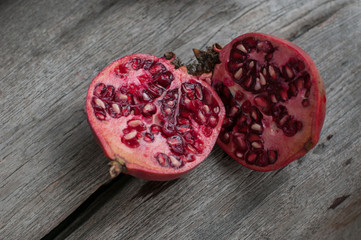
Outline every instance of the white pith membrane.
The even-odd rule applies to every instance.
[[[168,60],[144,54],[134,54],[122,58],[109,65],[91,82],[87,97],[87,109],[88,119],[107,156],[112,159],[124,163],[129,173],[136,176],[140,172],[152,174],[166,175],[176,172],[186,172],[198,165],[209,153],[213,147],[220,129],[224,114],[219,103],[220,99],[212,94],[210,85],[201,82],[180,69],[175,70]],[[162,180],[162,176],[150,176],[149,179]],[[173,121],[175,128],[168,127]],[[161,81],[159,75],[165,76]],[[109,89],[109,95],[105,89]]]
[[[302,53],[296,47],[278,43],[275,39],[271,40],[263,35],[251,34],[247,36],[237,38],[223,48],[220,54],[221,64],[216,65],[212,79],[212,84],[220,96],[226,108],[226,117],[217,143],[233,158],[246,166],[252,165],[252,169],[263,171],[266,166],[268,170],[274,170],[301,156],[314,145],[319,136],[312,138],[312,125],[319,109],[318,100],[320,96],[316,80],[321,81],[318,73],[311,69],[304,57],[306,53]],[[280,108],[283,109],[283,114],[286,118],[276,116]],[[296,129],[295,131],[287,132],[287,126]],[[246,101],[249,101],[249,107],[243,109],[242,105],[246,106]],[[252,112],[244,109],[256,109]],[[244,125],[240,123],[245,119]]]

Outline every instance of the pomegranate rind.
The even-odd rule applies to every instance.
[[[216,142],[225,113],[224,107],[222,102],[210,85],[200,80],[193,76],[188,75],[185,68],[175,69],[171,63],[172,59],[168,60],[145,54],[133,54],[121,58],[113,62],[104,68],[92,81],[88,89],[86,101],[87,118],[93,132],[98,142],[102,148],[107,158],[111,159],[111,164],[113,171],[111,175],[116,176],[120,171],[130,175],[148,180],[159,181],[165,181],[179,178],[197,166],[208,156]],[[154,155],[159,151],[168,147],[165,139],[159,136],[155,138],[154,142],[149,144],[142,142],[139,147],[133,148],[128,147],[121,141],[122,131],[129,120],[136,119],[143,119],[131,114],[127,117],[111,118],[107,115],[105,121],[100,121],[96,116],[92,104],[92,100],[94,96],[94,90],[98,84],[102,83],[107,84],[111,84],[117,88],[127,80],[120,80],[114,73],[119,66],[123,66],[133,58],[145,59],[161,63],[173,74],[174,78],[169,89],[179,88],[182,83],[189,81],[200,84],[212,93],[213,98],[220,108],[218,119],[218,124],[213,129],[212,133],[209,137],[199,134],[204,143],[202,153],[195,155],[195,160],[187,162],[182,167],[176,168],[166,168],[159,165],[154,159]],[[151,124],[152,120],[146,120],[145,124]],[[154,120],[156,118],[149,118]]]
[[[216,65],[213,72],[212,81],[212,86],[220,82],[228,86],[234,98],[235,91],[242,91],[250,101],[252,96],[232,79],[234,79],[228,70],[227,64],[230,57],[231,50],[234,44],[249,37],[253,37],[261,41],[266,40],[272,43],[280,51],[284,53],[285,60],[291,56],[295,56],[302,60],[306,64],[305,68],[310,75],[312,86],[310,95],[311,103],[304,111],[295,110],[295,115],[307,124],[303,126],[302,130],[294,136],[290,138],[285,136],[280,136],[272,138],[268,136],[264,147],[276,147],[281,153],[278,159],[274,164],[270,164],[266,166],[259,166],[255,164],[249,164],[243,159],[237,158],[234,153],[235,147],[233,143],[225,144],[219,136],[217,144],[233,158],[247,168],[258,171],[271,171],[279,169],[287,165],[293,161],[303,156],[315,146],[319,139],[325,117],[326,109],[326,95],[324,85],[320,75],[313,60],[306,52],[296,45],[286,40],[267,34],[253,32],[244,34],[236,38],[219,51],[219,58],[221,63]]]

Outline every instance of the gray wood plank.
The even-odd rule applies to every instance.
[[[1,160],[0,165],[0,237],[6,239],[38,239],[47,234],[68,216],[100,186],[108,181],[106,159],[94,140],[87,123],[84,105],[87,88],[92,78],[111,61],[126,54],[141,52],[160,56],[164,52],[172,50],[186,62],[192,59],[191,48],[202,48],[215,42],[223,45],[241,33],[259,31],[274,34],[293,41],[307,51],[315,61],[325,82],[328,102],[326,119],[319,145],[307,155],[280,171],[265,173],[251,171],[241,166],[216,147],[206,161],[185,177],[171,182],[158,183],[132,178],[121,178],[91,204],[58,238],[81,239],[341,239],[357,239],[361,234],[361,158],[360,109],[361,101],[360,62],[361,36],[361,5],[359,1],[160,1],[3,1],[0,5],[0,104],[2,133],[0,137]]]
[[[254,4],[228,3],[215,3],[220,8],[212,9],[215,22],[199,13],[199,19],[192,23],[191,28],[180,34],[177,38],[191,40],[178,49],[186,59],[189,55],[183,49],[189,45],[199,47],[216,42],[223,44],[243,32],[260,31],[271,33],[291,40],[306,50],[315,61],[324,79],[328,99],[326,120],[318,146],[307,155],[282,170],[268,173],[253,172],[242,167],[228,157],[217,147],[201,166],[182,179],[173,182],[160,184],[134,179],[121,189],[109,189],[113,194],[110,199],[108,194],[93,203],[89,210],[98,209],[94,214],[75,226],[76,230],[72,233],[66,232],[58,237],[68,236],[68,239],[217,239],[358,239],[361,234],[361,179],[359,170],[361,166],[360,149],[361,144],[360,123],[361,85],[360,81],[361,7],[359,2],[335,1],[278,1]],[[190,8],[202,9],[196,2]]]

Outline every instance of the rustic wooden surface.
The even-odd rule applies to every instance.
[[[1,127],[0,146],[1,150],[0,175],[0,239],[141,239],[361,239],[361,2],[340,0],[298,1],[192,1],[114,1],[110,0],[56,1],[4,1],[0,1],[0,97]],[[293,41],[309,53],[314,60],[324,80],[327,94],[327,114],[319,144],[309,154],[278,171],[265,173],[251,171],[241,166],[216,147],[206,161],[188,175],[178,180],[167,182],[149,182],[122,175],[109,183],[107,160],[93,138],[86,120],[85,99],[87,88],[93,77],[111,61],[127,54],[139,52],[161,56],[164,52],[172,50],[186,62],[192,59],[192,47],[202,48],[215,42],[224,45],[236,36],[251,31],[266,32]]]

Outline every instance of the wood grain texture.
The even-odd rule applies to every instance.
[[[58,239],[300,239],[358,239],[361,234],[361,96],[361,1],[328,0],[310,1],[126,1],[36,1],[1,1],[0,6],[0,105],[1,116],[0,155],[0,239],[38,239],[46,235],[67,217],[97,189],[108,181],[106,159],[94,140],[86,120],[85,107],[85,95],[91,79],[111,61],[127,54],[139,52],[160,56],[171,49],[186,62],[193,60],[191,48],[203,48],[216,42],[223,45],[242,33],[260,31],[291,40],[309,53],[318,67],[325,84],[327,96],[327,113],[319,144],[307,155],[279,171],[264,173],[248,170],[229,158],[219,147],[215,147],[210,156],[200,166],[183,178],[168,182],[150,182],[130,177],[120,176],[100,194],[61,231],[56,233]]]

